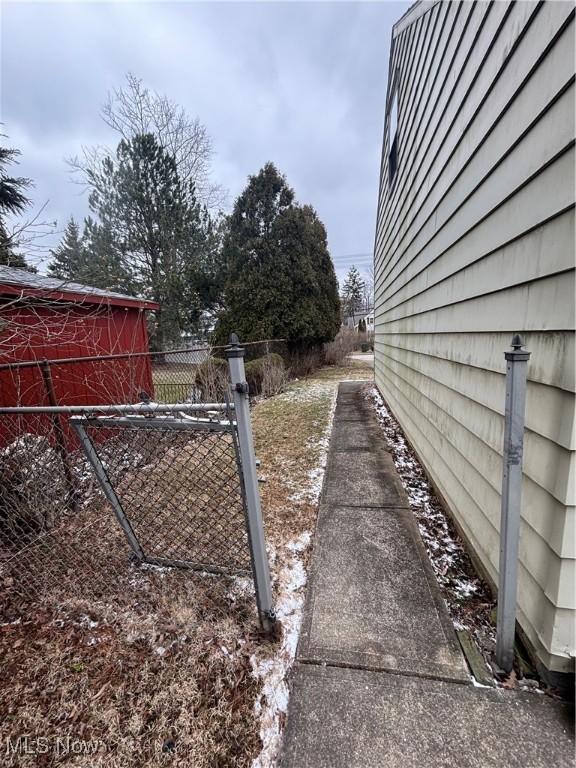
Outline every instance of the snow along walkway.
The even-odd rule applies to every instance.
[[[573,750],[566,706],[546,698],[520,692],[484,689],[473,686],[403,488],[374,413],[362,395],[362,382],[340,384],[330,443],[302,629],[294,675],[281,766],[285,768],[397,768],[451,766],[505,767],[571,766]]]

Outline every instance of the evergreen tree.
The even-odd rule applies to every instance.
[[[52,261],[48,267],[48,273],[52,276],[64,280],[80,282],[86,282],[86,262],[82,239],[79,227],[75,220],[71,217],[67,225],[61,244],[55,249],[51,251]]]
[[[191,308],[194,302],[200,302],[198,286],[195,282],[209,237],[205,215],[194,196],[194,186],[181,181],[174,158],[163,149],[152,134],[143,134],[120,142],[114,159],[107,157],[99,170],[88,173],[92,189],[89,200],[92,211],[97,214],[110,240],[115,242],[127,271],[132,275],[135,290],[158,302],[161,308],[156,312],[151,338],[152,348],[159,350],[178,342],[183,331],[190,330],[195,312]]]
[[[225,310],[221,315],[216,334],[217,341],[226,342],[230,332],[236,331],[244,341],[268,338],[285,338],[293,351],[307,349],[333,339],[339,328],[339,302],[336,278],[328,250],[325,229],[311,206],[300,206],[294,202],[294,193],[272,163],[267,163],[257,175],[250,177],[247,187],[237,200],[229,221],[223,249],[227,272],[225,291]]]
[[[365,288],[365,283],[356,267],[353,265],[350,269],[343,286],[341,300],[343,309],[348,316],[356,317],[362,306]]]
[[[21,154],[18,150],[0,147],[0,265],[22,268],[32,271],[37,271],[28,264],[23,256],[15,251],[15,246],[6,227],[6,215],[21,214],[31,202],[24,192],[30,187],[32,182],[27,178],[10,176],[7,169],[10,164],[16,163],[16,158]]]
[[[84,223],[83,245],[84,261],[82,279],[89,285],[102,289],[130,294],[134,293],[132,276],[126,262],[126,258],[109,225],[101,225],[89,216]]]
[[[0,266],[6,266],[20,268],[34,272],[37,270],[27,263],[23,255],[17,252],[13,247],[11,239],[8,235],[2,222],[0,220]]]

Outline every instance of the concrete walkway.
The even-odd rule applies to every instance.
[[[351,360],[360,361],[373,366],[374,364],[374,353],[353,353],[349,356]]]
[[[374,415],[361,394],[362,382],[340,384],[324,484],[302,629],[295,667],[281,764],[282,768],[434,768],[449,766],[464,768],[572,766],[574,750],[568,708],[541,695],[474,687],[385,440]]]

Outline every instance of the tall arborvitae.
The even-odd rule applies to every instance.
[[[339,301],[336,277],[327,246],[326,230],[312,208],[295,204],[293,191],[272,163],[268,163],[257,175],[250,177],[247,187],[237,200],[229,220],[223,251],[227,272],[225,291],[225,310],[221,316],[215,336],[222,343],[233,330],[245,341],[269,338],[284,338],[293,352],[311,348],[333,339],[339,328]]]

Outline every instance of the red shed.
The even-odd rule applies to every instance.
[[[148,353],[148,339],[146,311],[159,308],[156,303],[109,291],[31,273],[21,269],[0,266],[0,406],[49,404],[46,382],[47,370],[52,380],[55,399],[61,405],[116,403],[138,401],[142,390],[154,396],[150,358],[147,354],[130,358],[129,353]],[[72,358],[89,358],[113,355],[118,357],[96,360],[90,359],[68,362]],[[34,363],[31,365],[3,367],[15,363]],[[55,361],[47,365],[40,365],[44,360]]]

